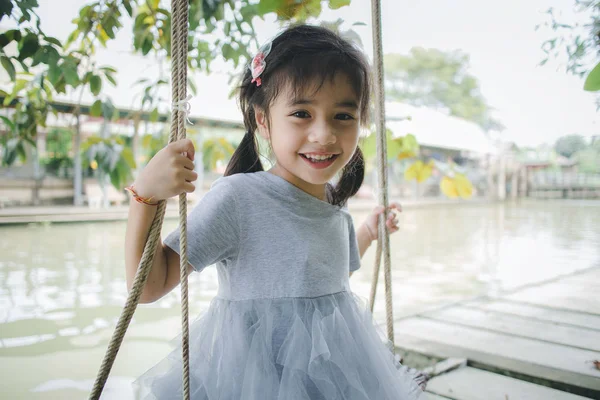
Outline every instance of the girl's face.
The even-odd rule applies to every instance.
[[[269,125],[263,111],[256,109],[256,119],[259,133],[270,142],[277,162],[270,172],[283,178],[308,193],[320,199],[325,199],[325,186],[348,162],[354,153],[358,144],[360,120],[358,99],[346,75],[341,73],[335,75],[333,80],[326,80],[316,93],[313,86],[307,85],[307,89],[296,98],[292,89],[288,87],[281,91],[269,109],[270,119]]]

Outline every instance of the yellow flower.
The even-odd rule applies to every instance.
[[[96,160],[92,160],[90,163],[90,167],[94,170],[96,170],[98,167],[98,162],[97,164]]]
[[[465,175],[461,174],[456,174],[453,178],[447,176],[443,177],[440,183],[440,188],[443,194],[450,198],[455,198],[460,197],[464,199],[467,199],[471,197],[473,192],[473,187],[471,183]]]
[[[420,183],[421,183],[428,179],[432,175],[434,165],[435,165],[433,160],[431,160],[426,164],[419,160],[418,160],[407,168],[404,175],[406,180],[410,180],[415,179]]]
[[[414,135],[408,133],[407,135],[393,139],[393,141],[398,147],[398,152],[397,159],[402,160],[408,158],[412,158],[416,156],[419,152],[419,146]]]

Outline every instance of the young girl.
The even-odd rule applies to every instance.
[[[345,205],[363,184],[364,162],[358,143],[360,126],[366,125],[371,89],[367,59],[356,47],[324,28],[301,25],[287,29],[261,50],[242,79],[239,99],[247,131],[225,172],[189,215],[188,230],[189,269],[199,271],[216,262],[220,288],[205,314],[190,326],[190,382],[192,399],[231,400],[398,400],[417,399],[422,392],[413,375],[397,365],[372,321],[372,315],[349,290],[349,275],[360,267],[360,259],[371,242],[377,238],[377,215],[385,211],[378,207],[356,232]],[[138,197],[160,200],[194,190],[194,148],[188,139],[169,144],[150,161],[132,187]],[[179,233],[176,229],[156,249],[156,258],[140,301],[153,302],[172,290],[179,282]],[[171,355],[137,380],[138,395],[145,399],[178,399],[182,394],[181,349],[175,349]],[[126,236],[127,282],[131,286],[156,207],[132,201]],[[275,162],[270,171],[263,171],[256,143],[257,133],[269,143]],[[394,212],[388,209],[387,225],[391,232],[398,230]]]

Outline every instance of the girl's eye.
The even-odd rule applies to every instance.
[[[335,118],[339,120],[347,121],[349,120],[353,120],[355,119],[352,115],[346,114],[337,114]]]
[[[308,118],[311,116],[305,111],[297,111],[292,114],[292,116],[294,116],[298,118]]]

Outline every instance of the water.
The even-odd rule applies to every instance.
[[[9,399],[83,399],[88,394],[126,296],[123,254],[124,222],[94,223],[0,227],[0,396]],[[517,204],[430,206],[425,208],[409,208],[400,217],[401,231],[391,237],[393,289],[395,316],[408,314],[446,303],[486,293],[493,294],[600,264],[600,201],[527,201]],[[180,331],[178,292],[174,291],[155,303],[138,308],[116,361],[103,398],[129,399],[131,381],[168,353],[171,341]],[[209,268],[200,274],[194,273],[190,279],[190,315],[194,316],[207,306],[217,289],[215,268]],[[363,267],[350,278],[353,291],[366,299],[369,295],[375,244],[363,258]],[[384,321],[383,280],[381,276],[375,312],[376,319]],[[165,221],[164,234],[176,227],[176,221]],[[354,214],[356,226],[367,216],[363,211]]]

